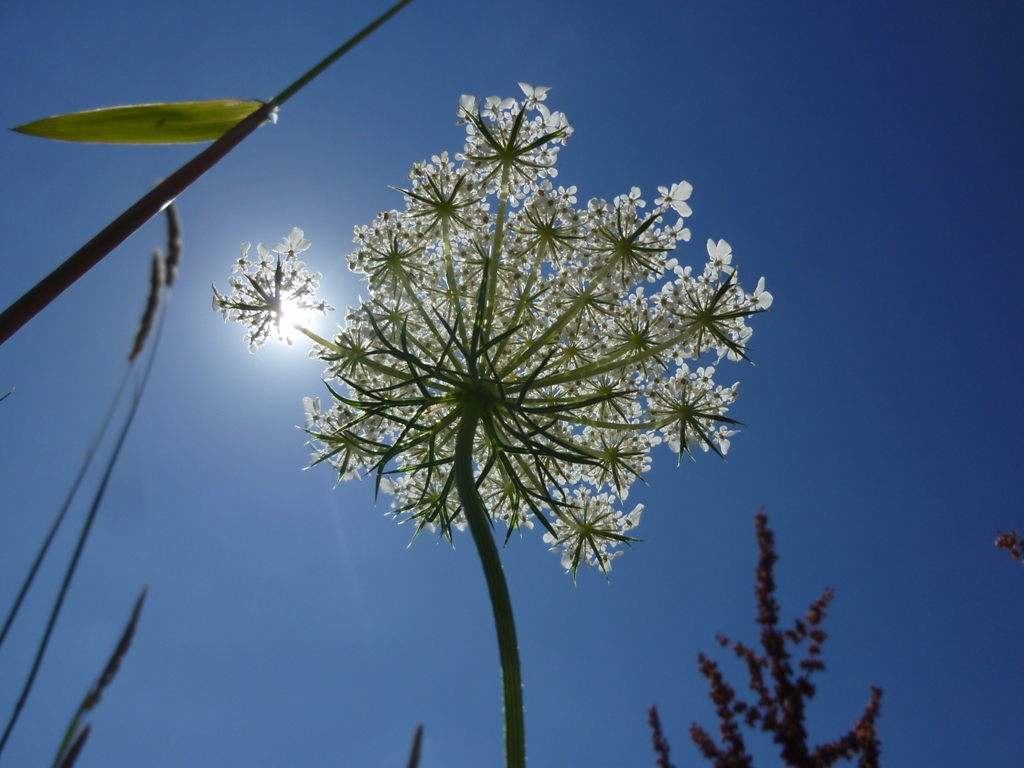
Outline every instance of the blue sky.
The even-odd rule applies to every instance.
[[[693,2],[522,2],[504,5],[418,0],[283,108],[278,125],[263,127],[180,199],[186,251],[152,382],[109,489],[35,690],[0,765],[47,764],[80,698],[104,664],[143,583],[151,588],[134,647],[97,711],[81,765],[403,766],[415,723],[426,723],[422,767],[500,765],[502,750],[497,650],[484,582],[468,534],[449,546],[394,524],[366,482],[337,486],[327,469],[305,470],[301,397],[321,394],[320,369],[301,344],[247,353],[239,331],[210,312],[210,282],[224,283],[241,241],[275,242],[297,225],[313,243],[305,261],[324,274],[323,296],[339,307],[355,301],[361,285],[346,271],[352,228],[397,205],[411,163],[463,143],[455,112],[460,94],[518,96],[517,81],[553,87],[547,103],[567,114],[576,131],[559,157],[559,182],[578,186],[582,200],[690,180],[693,241],[677,253],[681,263],[702,264],[707,237],[728,239],[749,281],[763,274],[776,303],[756,322],[751,365],[730,366],[742,387],[732,414],[745,423],[724,463],[711,455],[681,463],[660,449],[646,486],[629,495],[646,506],[637,546],[617,561],[609,584],[597,571],[566,577],[537,529],[502,552],[520,634],[530,765],[652,765],[645,707],[657,703],[677,767],[704,765],[686,734],[691,721],[716,727],[696,653],[714,653],[738,689],[746,677],[714,643],[716,632],[753,641],[754,512],[765,504],[777,537],[779,598],[788,621],[830,585],[837,590],[808,730],[817,742],[845,733],[877,684],[885,690],[879,727],[885,765],[1000,766],[1015,764],[1024,720],[1024,570],[992,545],[997,529],[1024,528],[1019,288],[1024,214],[1024,8],[1012,2],[797,3]],[[132,102],[269,97],[385,8],[350,2],[46,2],[0,5],[0,125],[11,127],[52,114]],[[164,241],[163,221],[147,225],[0,349],[0,422],[0,606],[8,606],[113,396],[145,297],[149,250]],[[195,147],[101,147],[52,143],[7,132],[0,134],[1,305],[7,306],[143,193],[199,150]],[[0,713],[7,718],[85,506],[79,505],[0,660]],[[778,765],[770,743],[751,737],[759,766]]]

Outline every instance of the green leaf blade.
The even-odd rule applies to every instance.
[[[12,129],[20,133],[59,141],[118,144],[171,144],[204,142],[218,139],[240,121],[263,106],[263,102],[252,100],[218,100],[206,101],[150,104],[105,108],[55,116],[22,125]]]

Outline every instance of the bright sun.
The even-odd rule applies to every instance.
[[[308,328],[314,319],[314,312],[307,307],[303,307],[301,301],[292,299],[281,301],[279,317],[280,327],[282,332],[290,336],[290,331],[298,326]]]

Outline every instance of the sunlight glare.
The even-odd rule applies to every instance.
[[[293,332],[296,328],[311,328],[316,313],[309,308],[304,306],[299,301],[287,299],[281,302],[281,309],[278,315],[281,331],[289,338],[295,339]]]

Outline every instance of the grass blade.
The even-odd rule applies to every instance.
[[[172,144],[211,141],[218,139],[242,120],[264,106],[263,102],[252,100],[217,100],[208,101],[148,104],[103,108],[55,116],[33,122],[11,129],[22,134],[54,140],[73,142],[119,144]]]

